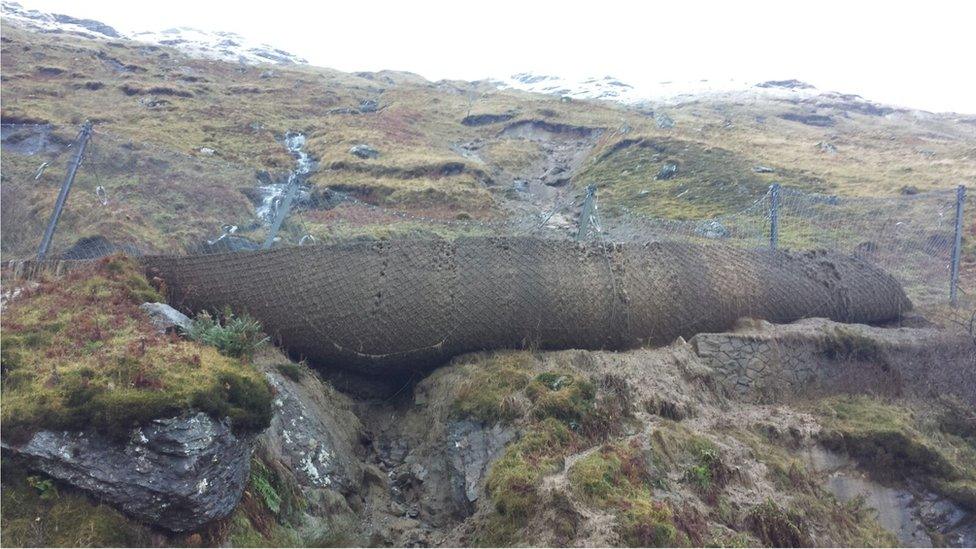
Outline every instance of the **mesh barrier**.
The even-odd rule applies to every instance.
[[[699,330],[725,328],[733,317],[752,315],[780,321],[818,315],[844,320],[882,320],[906,309],[903,290],[917,307],[941,307],[948,303],[951,258],[954,246],[956,193],[949,191],[885,198],[851,198],[813,194],[786,187],[766,194],[741,211],[709,219],[681,220],[646,217],[620,204],[601,204],[599,192],[568,188],[558,192],[549,207],[536,207],[519,198],[517,189],[497,190],[492,211],[463,212],[432,199],[422,207],[394,208],[354,189],[309,184],[307,177],[317,169],[298,134],[287,135],[282,146],[293,159],[277,171],[226,160],[210,148],[184,153],[96,130],[88,146],[47,255],[51,259],[89,259],[121,251],[146,258],[189,306],[215,308],[226,303],[255,313],[301,353],[352,363],[369,356],[373,367],[433,360],[472,346],[472,333],[495,345],[557,347],[561,345],[624,348],[641,341],[662,341]],[[3,125],[2,250],[4,261],[34,258],[74,152],[77,128],[46,125]],[[964,312],[972,309],[973,282],[965,271],[959,289]]]
[[[527,237],[465,237],[452,240],[409,240],[283,248],[276,250],[181,257],[153,256],[142,258],[151,275],[166,281],[175,304],[193,310],[228,307],[254,315],[293,352],[321,364],[336,364],[370,373],[388,373],[427,367],[463,352],[496,348],[540,348],[626,349],[648,343],[662,343],[703,331],[723,331],[746,315],[783,323],[814,315],[847,322],[877,322],[896,318],[911,307],[899,284],[882,270],[854,257],[824,252],[798,253],[673,242],[615,244],[574,242]]]

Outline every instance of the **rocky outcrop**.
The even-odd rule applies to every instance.
[[[38,432],[22,445],[3,443],[3,449],[24,460],[30,469],[38,470],[111,504],[140,521],[176,532],[188,531],[230,514],[240,499],[248,478],[252,441],[237,437],[225,422],[217,422],[201,412],[197,414],[154,421],[143,427],[132,430],[127,440],[118,441],[104,435],[90,432]]]
[[[377,158],[380,154],[378,150],[371,146],[366,144],[357,144],[349,149],[349,153],[361,159],[370,159]]]
[[[308,488],[330,488],[346,494],[357,487],[362,477],[361,457],[363,452],[360,443],[361,427],[358,419],[349,408],[348,399],[324,383],[308,368],[291,362],[279,355],[276,365],[265,368],[265,375],[275,393],[274,405],[275,413],[269,428],[258,437],[257,442],[269,455],[293,472],[299,485]]]
[[[831,127],[836,123],[831,116],[816,114],[807,114],[785,113],[778,116],[782,119],[801,123],[806,125],[820,127]]]
[[[488,113],[482,114],[469,114],[462,119],[461,123],[466,126],[480,126],[492,124],[509,121],[514,118],[515,113],[500,113],[496,114]]]
[[[455,485],[455,501],[461,506],[475,502],[480,498],[481,484],[491,462],[498,456],[505,445],[516,437],[516,433],[512,428],[499,425],[489,426],[466,420],[453,422],[447,428],[447,456],[450,466],[450,476]]]

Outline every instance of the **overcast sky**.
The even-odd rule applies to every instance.
[[[876,101],[928,110],[976,113],[976,3],[927,0],[923,2],[787,1],[669,1],[665,2],[496,0],[463,1],[266,1],[170,0],[150,3],[127,0],[21,0],[22,6],[97,19],[123,31],[156,30],[177,26],[232,31],[303,56],[314,64],[348,71],[392,69],[416,72],[430,79],[453,78],[469,80],[505,76],[525,71],[574,77],[611,75],[634,85],[664,81],[723,80],[752,81],[793,78],[807,81],[822,89],[859,94]]]

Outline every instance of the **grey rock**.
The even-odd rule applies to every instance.
[[[39,431],[24,445],[1,444],[4,449],[25,460],[28,466],[75,487],[89,492],[98,499],[110,503],[140,521],[176,532],[191,530],[230,514],[238,504],[248,478],[252,442],[236,436],[225,422],[218,422],[203,413],[154,421],[144,427],[133,429],[127,441],[119,441],[97,433]]]
[[[449,424],[447,445],[455,493],[471,503],[477,501],[479,494],[479,487],[489,465],[498,455],[507,443],[515,438],[516,432],[510,428],[499,425],[488,427],[476,422],[468,421],[460,421]]]
[[[673,163],[665,163],[660,169],[658,173],[655,177],[655,179],[660,180],[667,180],[672,178],[677,175],[678,171],[678,165]]]
[[[761,165],[758,165],[753,167],[753,171],[756,173],[775,173],[775,169],[773,168]]]
[[[794,79],[790,79],[788,80],[775,80],[767,81],[757,84],[756,87],[763,88],[801,89],[814,89],[814,86],[804,82]]]
[[[192,321],[190,318],[165,303],[153,302],[149,302],[141,304],[139,308],[146,312],[150,318],[150,320],[159,333],[163,333],[175,331],[184,331],[188,330]]]
[[[362,159],[368,159],[377,158],[380,154],[378,150],[366,144],[357,144],[350,148],[349,153]]]
[[[797,122],[810,126],[821,127],[831,127],[836,123],[831,116],[816,114],[790,113],[779,114],[780,119]]]
[[[265,375],[275,392],[275,414],[268,429],[258,437],[258,443],[266,452],[293,472],[299,485],[305,488],[328,488],[345,493],[357,486],[362,474],[355,448],[360,437],[361,427],[359,421],[349,408],[347,401],[330,387],[323,384],[311,370],[297,381],[285,376],[275,369],[267,369]]]
[[[379,105],[377,101],[373,99],[363,99],[360,103],[358,110],[363,113],[369,113],[377,111],[379,107]]]
[[[116,29],[106,24],[96,20],[76,18],[68,15],[60,14],[51,14],[54,20],[60,23],[70,24],[80,26],[92,32],[111,38],[123,38]]]
[[[712,220],[703,224],[703,226],[699,228],[698,233],[705,237],[714,239],[727,238],[731,235],[729,231],[722,223]]]
[[[515,113],[511,112],[506,113],[492,114],[481,114],[467,115],[462,119],[461,123],[466,126],[480,126],[498,123],[508,121],[515,117]]]
[[[829,142],[822,141],[817,143],[818,149],[822,152],[830,154],[836,154],[837,150],[836,146]]]
[[[514,179],[512,188],[517,192],[524,193],[529,192],[529,182],[522,179]]]
[[[658,127],[662,129],[669,129],[674,127],[675,123],[673,119],[666,114],[660,112],[655,114],[655,121]]]

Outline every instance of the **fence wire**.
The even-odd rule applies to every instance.
[[[383,206],[353,191],[314,185],[291,166],[277,171],[225,161],[209,149],[181,153],[96,129],[77,176],[48,255],[52,259],[88,259],[112,253],[187,255],[262,249],[277,217],[282,216],[281,226],[270,241],[273,248],[410,239],[454,240],[467,237],[529,237],[555,241],[581,238],[605,244],[673,241],[751,249],[770,248],[772,196],[769,192],[741,211],[711,219],[685,220],[651,218],[615,204],[601,204],[597,195],[586,235],[580,235],[580,217],[586,198],[585,189],[563,191],[550,208],[538,209],[503,204],[507,216],[462,212],[447,206],[403,209]],[[778,198],[778,248],[793,250],[828,250],[853,255],[894,275],[916,305],[940,305],[947,302],[955,225],[955,190],[886,198],[852,198],[814,194],[783,187]],[[34,258],[73,152],[77,127],[46,125],[2,125],[2,252],[4,261]],[[963,273],[960,289],[966,302],[974,291],[969,273]],[[295,159],[300,162],[300,147],[287,144]],[[293,199],[286,216],[281,213],[290,192]]]

